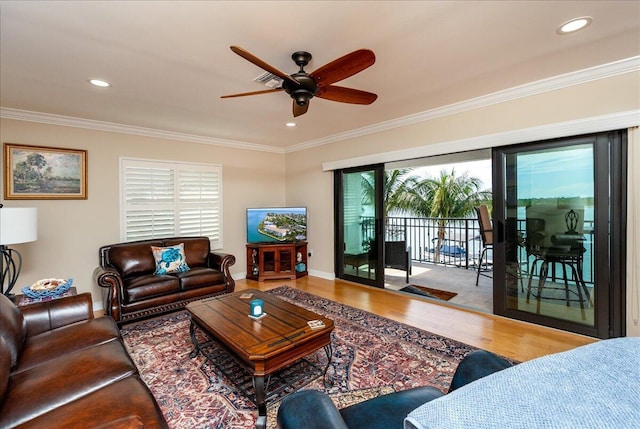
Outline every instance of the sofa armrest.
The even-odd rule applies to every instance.
[[[91,295],[90,293],[83,293],[77,295],[59,298],[53,300],[35,303],[19,308],[24,318],[27,328],[27,336],[31,336],[75,323],[92,319],[94,318]]]
[[[467,384],[484,377],[512,366],[512,363],[501,357],[485,350],[476,350],[465,356],[458,366],[455,372],[449,389],[449,393]]]
[[[103,300],[103,306],[107,314],[114,318],[117,323],[121,320],[120,307],[123,300],[123,281],[119,272],[113,268],[100,266],[95,269],[93,274],[95,283],[104,289],[102,294]]]
[[[209,256],[208,265],[210,268],[214,268],[222,272],[225,279],[225,283],[227,288],[227,292],[233,292],[235,289],[235,282],[230,273],[229,268],[235,264],[236,260],[234,255],[225,253],[215,252],[210,252]]]
[[[348,429],[348,427],[342,418],[341,414],[332,401],[327,395],[319,391],[313,390],[301,390],[285,398],[278,409],[277,418],[278,427],[282,429],[324,429],[328,428],[337,429]]]
[[[306,429],[337,428],[401,428],[405,417],[412,411],[425,403],[444,395],[439,389],[429,386],[422,386],[414,388],[379,396],[375,398],[361,402],[339,410],[327,395],[319,391],[313,390],[303,390],[295,393],[284,399],[278,411],[277,418],[278,425],[282,429],[302,428]]]
[[[406,417],[410,412],[422,405],[444,395],[442,391],[432,386],[422,386],[378,396],[372,399],[355,404],[340,410],[343,419],[349,428],[401,428]]]

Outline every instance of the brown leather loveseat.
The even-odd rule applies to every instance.
[[[91,295],[85,293],[17,308],[6,296],[0,294],[0,428],[115,428],[168,428],[167,424],[151,392],[139,377],[137,369],[124,346],[116,323],[109,317],[94,318]]]
[[[132,321],[182,308],[191,301],[235,291],[235,283],[229,272],[229,267],[235,263],[235,256],[228,254],[211,252],[209,237],[177,237],[171,238],[137,241],[121,243],[104,246],[99,249],[100,266],[95,269],[94,278],[97,284],[103,288],[103,303],[106,313],[114,318],[119,325]],[[183,271],[155,274],[159,267],[151,247],[168,248],[177,246],[184,247],[183,256],[188,267]]]

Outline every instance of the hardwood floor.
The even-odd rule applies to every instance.
[[[286,285],[354,307],[440,335],[520,361],[524,361],[552,353],[568,350],[597,340],[593,338],[484,313],[453,307],[404,294],[339,280],[332,281],[309,276],[294,280],[272,280],[264,282],[243,279],[236,281],[236,290],[251,289],[268,290],[279,286]]]

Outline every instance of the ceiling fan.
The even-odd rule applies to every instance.
[[[304,72],[304,67],[308,64],[312,57],[310,53],[303,51],[299,51],[292,54],[292,59],[300,68],[298,72],[289,75],[279,70],[239,46],[231,46],[230,49],[238,55],[268,72],[282,79],[281,87],[266,90],[221,96],[221,98],[230,98],[284,91],[293,99],[293,116],[297,117],[306,113],[309,106],[309,100],[314,97],[345,103],[367,105],[372,103],[378,98],[376,94],[360,90],[333,85],[333,83],[340,81],[358,73],[374,64],[375,56],[371,50],[365,49],[360,49],[345,55],[325,65],[310,73]]]

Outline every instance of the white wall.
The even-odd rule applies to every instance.
[[[23,266],[16,290],[44,277],[72,277],[79,292],[91,292],[95,303],[101,301],[101,290],[93,281],[92,273],[98,262],[98,248],[103,245],[120,242],[119,217],[119,157],[130,157],[221,164],[223,168],[223,251],[236,255],[236,265],[230,269],[235,276],[244,275],[246,234],[245,223],[245,211],[247,207],[284,205],[285,201],[285,184],[284,155],[282,154],[144,137],[118,133],[3,119],[0,123],[0,141],[20,144],[83,149],[88,150],[88,198],[84,200],[3,200],[4,207],[38,207],[38,241],[31,243],[12,246],[23,255]]]

